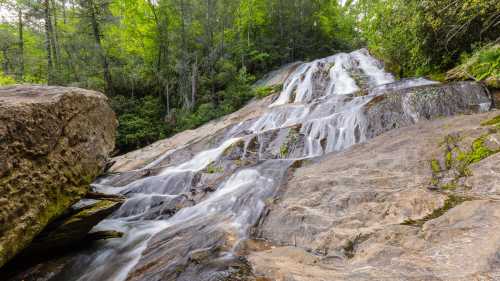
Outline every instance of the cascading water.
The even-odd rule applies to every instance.
[[[424,79],[416,79],[396,82],[392,75],[384,72],[382,65],[370,56],[365,49],[347,54],[340,54],[300,65],[287,79],[279,96],[269,107],[268,111],[259,118],[238,124],[226,132],[224,139],[216,148],[201,152],[189,161],[164,169],[158,173],[120,187],[113,187],[109,180],[104,179],[95,186],[102,192],[123,194],[128,198],[121,208],[97,226],[95,230],[114,229],[125,233],[124,237],[102,242],[95,251],[81,254],[74,259],[73,265],[51,280],[80,280],[120,281],[125,279],[138,280],[129,274],[141,270],[140,259],[155,255],[160,249],[171,255],[161,257],[161,262],[151,265],[163,280],[212,280],[225,262],[235,259],[241,242],[248,238],[252,227],[258,222],[267,200],[274,196],[287,170],[296,159],[311,158],[330,152],[344,149],[366,139],[366,123],[362,108],[377,95],[388,89],[399,89],[435,83]],[[191,196],[198,193],[200,174],[206,174],[208,167],[224,158],[232,163],[229,173],[221,171],[225,178],[216,182],[218,187],[202,196]],[[199,267],[185,276],[179,273],[179,267],[188,272],[187,264],[196,259],[197,253],[204,252],[211,253],[213,259],[209,266]],[[171,151],[146,167],[150,169],[159,166]],[[293,142],[298,142],[298,135],[303,143],[302,148],[295,151]],[[237,147],[242,148],[236,158],[227,156]],[[251,165],[244,164],[252,157]]]

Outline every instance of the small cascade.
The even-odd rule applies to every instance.
[[[114,229],[125,233],[123,238],[102,242],[93,250],[74,257],[73,266],[69,266],[52,280],[106,281],[141,280],[133,278],[133,272],[150,269],[162,277],[150,280],[212,280],[215,275],[227,272],[227,262],[238,260],[238,252],[243,242],[249,238],[252,229],[258,222],[268,200],[274,197],[287,170],[298,159],[317,157],[329,152],[342,150],[367,139],[366,132],[367,121],[363,113],[363,107],[384,91],[426,85],[436,83],[423,79],[415,79],[396,82],[392,75],[384,71],[383,66],[364,49],[350,53],[343,53],[297,66],[284,83],[282,92],[269,106],[268,111],[258,118],[235,125],[214,148],[199,153],[187,162],[165,168],[156,173],[134,181],[124,186],[114,186],[108,178],[97,183],[100,192],[124,194],[128,199],[112,216],[99,224],[95,229]],[[175,152],[170,151],[148,165],[147,169],[159,167],[165,158]],[[210,191],[202,184],[204,177],[214,181]],[[210,266],[201,260],[203,255],[210,255]],[[159,258],[157,262],[148,264],[148,259]]]

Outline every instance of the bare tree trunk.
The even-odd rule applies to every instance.
[[[18,11],[18,23],[19,43],[19,65],[17,77],[18,81],[22,81],[24,76],[24,49],[23,20],[23,14],[21,8],[19,8]]]
[[[194,108],[196,104],[197,83],[197,78],[198,74],[197,73],[198,69],[197,62],[197,58],[195,58],[195,61],[192,66],[192,72],[191,91],[191,108]]]
[[[55,3],[57,3],[53,0],[52,1],[52,5],[53,25],[53,30],[52,35],[55,63],[57,68],[61,67],[60,66],[60,50],[58,38],[58,34],[57,17],[57,11]]]
[[[170,97],[169,88],[170,86],[168,80],[166,83],[166,108],[167,116],[170,116]]]
[[[205,51],[207,59],[208,70],[211,83],[211,94],[212,100],[215,105],[218,105],[219,101],[218,95],[215,90],[215,73],[214,66],[216,59],[217,55],[216,51],[214,47],[214,37],[213,24],[212,19],[216,17],[213,12],[214,4],[213,0],[206,0],[206,24],[205,22],[206,38]]]
[[[244,41],[241,28],[242,23],[241,14],[241,10],[242,9],[238,8],[238,22],[239,20],[238,29],[238,35],[239,43],[241,50],[240,49],[241,55],[241,67],[244,67],[245,65],[245,59],[243,50]]]
[[[111,75],[109,68],[109,64],[108,59],[103,48],[102,47],[100,30],[100,26],[97,19],[97,15],[96,8],[92,0],[87,0],[93,32],[95,40],[96,47],[101,57],[102,63],[104,80],[106,84],[106,88],[105,90],[107,94],[112,95],[113,93],[113,87]]]
[[[3,63],[2,65],[4,74],[7,75],[9,74],[9,63],[7,51],[9,49],[2,49],[3,57]]]
[[[66,0],[62,0],[61,2],[62,6],[63,19],[63,23],[65,24],[67,23],[66,8]]]
[[[278,16],[279,28],[280,40],[280,44],[281,44],[285,43],[284,34],[284,29],[283,20],[284,22],[283,15],[283,10],[284,8],[282,0],[278,0]],[[286,60],[283,56],[281,59],[281,63],[284,64],[287,59]]]
[[[158,76],[162,66],[164,44],[163,39],[163,33],[161,21],[159,17],[156,9],[155,4],[153,4],[151,0],[148,0],[148,4],[153,14],[153,15],[155,22],[157,34],[157,39],[159,43],[158,51],[157,56],[157,66],[156,64],[157,72],[157,76]]]
[[[46,38],[45,43],[47,55],[47,84],[51,85],[53,81],[53,63],[52,59],[51,30],[50,4],[48,0],[44,0],[43,4],[44,12],[44,18],[45,36]]]
[[[64,48],[64,50],[67,56],[68,56],[67,63],[67,67],[69,71],[70,74],[69,75],[73,74],[73,80],[78,82],[82,80],[81,79],[79,75],[79,71],[75,68],[74,62],[75,60],[74,56],[74,52],[72,50],[68,50],[68,48]]]
[[[162,11],[162,3],[159,3],[159,7],[157,9],[154,3],[150,0],[147,1],[151,10],[155,21],[158,45],[156,65],[156,72],[155,76],[158,89],[158,93],[166,103],[167,117],[170,113],[170,104],[168,93],[169,81],[168,83],[169,75],[168,69],[169,53],[169,46],[168,42],[169,38],[169,33],[168,29],[169,25],[168,19],[168,15],[167,11]],[[164,67],[167,67],[167,71],[164,70]],[[167,88],[164,88],[166,84]]]
[[[180,93],[184,101],[184,108],[190,109],[190,105],[191,105],[189,97],[189,78],[188,69],[187,56],[186,25],[185,21],[186,17],[186,9],[184,0],[180,0],[181,20],[181,38],[182,42],[181,44],[182,48],[181,53],[181,57],[180,82],[179,80],[180,86]]]
[[[247,28],[247,46],[250,47],[250,30],[253,29],[253,9],[252,11],[253,4],[253,0],[251,5],[248,5],[249,9],[249,14],[250,12],[249,18],[252,19],[248,27]],[[247,0],[249,1],[251,0]]]

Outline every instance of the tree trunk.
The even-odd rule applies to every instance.
[[[101,40],[100,27],[99,23],[97,19],[97,15],[96,8],[92,0],[87,0],[93,32],[95,40],[96,47],[101,57],[103,70],[103,76],[106,86],[105,92],[109,95],[113,95],[113,87],[111,75],[109,68],[109,64],[108,59],[102,46]]]
[[[47,55],[47,85],[51,85],[53,81],[53,63],[52,59],[51,30],[51,25],[50,8],[50,4],[49,0],[44,0],[43,4],[44,12],[44,16],[45,38],[46,36],[45,44]]]
[[[180,93],[183,99],[184,103],[184,108],[190,109],[190,105],[191,105],[189,97],[189,80],[187,56],[186,25],[185,21],[186,19],[186,13],[185,9],[186,9],[184,0],[180,0],[181,20],[181,44],[182,48],[181,53],[181,60],[180,79],[179,84],[180,82]]]
[[[167,116],[170,116],[170,98],[169,87],[169,83],[167,80],[166,85],[166,92],[165,90],[166,94],[166,108]]]
[[[18,23],[19,43],[19,65],[17,77],[18,81],[22,81],[24,76],[24,47],[23,26],[23,14],[21,9],[19,7],[18,14]]]
[[[249,17],[251,20],[249,26],[247,26],[247,47],[250,47],[250,37],[251,29],[253,29],[253,10],[252,12],[253,1],[251,5],[247,5],[249,6]]]
[[[2,51],[3,55],[3,62],[2,66],[4,74],[7,75],[9,74],[9,62],[8,58],[7,49],[3,49]]]
[[[194,108],[196,104],[196,100],[197,84],[197,73],[198,69],[197,62],[197,58],[195,58],[195,61],[192,66],[192,72],[191,91],[191,108]]]
[[[56,5],[54,0],[52,0],[52,6],[53,24],[52,37],[53,43],[54,57],[54,61],[57,68],[59,69],[60,65],[60,51],[58,37],[57,15]]]

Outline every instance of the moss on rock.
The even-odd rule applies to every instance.
[[[430,161],[430,168],[432,172],[431,185],[444,190],[451,191],[461,187],[460,180],[462,178],[471,176],[471,171],[469,166],[495,154],[500,152],[500,146],[494,147],[487,146],[487,141],[492,135],[497,133],[499,129],[493,128],[486,133],[474,139],[468,148],[460,147],[459,142],[463,141],[459,135],[455,134],[446,136],[441,144],[445,149],[443,155],[444,169],[437,158]],[[496,127],[500,121],[500,115],[490,120],[485,121],[480,125],[487,126],[491,126]]]
[[[484,126],[498,126],[496,127],[500,126],[500,115],[497,116],[493,118],[482,122],[481,125]]]
[[[436,209],[431,213],[423,218],[418,220],[413,220],[409,219],[402,223],[402,225],[421,226],[426,222],[430,220],[438,218],[445,214],[448,211],[458,205],[466,201],[471,200],[471,198],[453,195],[449,195],[447,199],[445,201],[442,207]]]
[[[90,183],[100,174],[108,155],[114,148],[116,121],[115,116],[108,104],[105,95],[96,92],[74,88],[34,86],[13,86],[0,89],[0,145],[2,149],[0,156],[0,217],[0,266],[24,248],[51,222],[88,192]]]
[[[281,92],[283,88],[283,84],[278,84],[276,85],[266,86],[255,89],[255,93],[256,97],[261,98],[263,98],[273,94]]]

